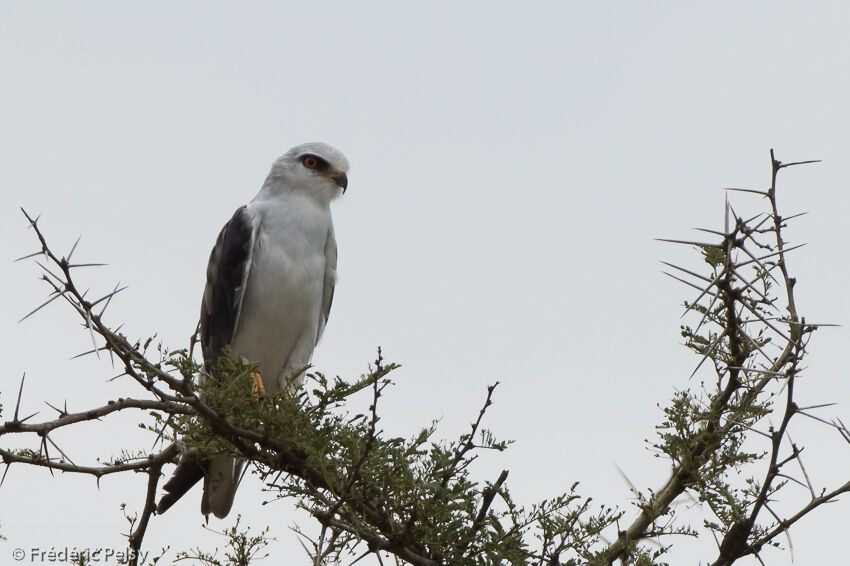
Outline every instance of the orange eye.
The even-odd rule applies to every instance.
[[[319,161],[316,157],[312,156],[305,156],[302,161],[304,166],[309,169],[316,169],[319,165]]]

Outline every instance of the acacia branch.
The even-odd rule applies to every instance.
[[[645,538],[655,520],[669,511],[674,500],[684,493],[714,452],[722,446],[723,439],[738,426],[733,420],[721,421],[734,395],[738,406],[751,406],[766,388],[780,374],[788,379],[787,409],[781,426],[772,436],[773,447],[768,474],[749,517],[733,525],[721,544],[721,556],[739,556],[747,547],[746,542],[765,503],[777,471],[778,448],[785,435],[788,422],[795,412],[793,402],[793,378],[804,352],[801,339],[804,329],[799,321],[793,291],[795,280],[789,276],[785,261],[785,253],[793,248],[786,248],[782,235],[783,220],[779,215],[776,203],[776,176],[782,165],[775,158],[771,149],[772,172],[771,188],[766,194],[770,203],[777,250],[758,257],[746,250],[745,243],[764,224],[764,219],[754,227],[735,216],[735,227],[727,227],[720,245],[682,240],[663,240],[669,242],[696,245],[704,249],[719,248],[724,249],[724,261],[720,273],[714,278],[696,277],[709,283],[699,287],[701,294],[693,304],[697,304],[705,296],[714,296],[721,299],[726,317],[723,331],[704,355],[700,364],[707,358],[716,356],[716,347],[724,337],[730,359],[721,364],[727,383],[712,400],[705,419],[706,438],[714,440],[693,442],[687,454],[682,456],[663,486],[641,507],[642,511],[628,528],[620,532],[616,540],[594,556],[592,564],[610,564],[626,555],[637,541]],[[754,262],[769,276],[770,269],[760,262],[778,255],[776,263],[780,270],[787,300],[789,334],[785,334],[762,316],[743,294],[750,290],[763,302],[772,306],[772,300],[735,272],[743,266]],[[756,382],[744,388],[739,375],[748,357],[744,344],[749,344],[767,357],[746,331],[745,322],[738,314],[739,304],[755,315],[756,319],[785,340],[784,348]],[[732,256],[736,250],[743,250],[750,259],[736,263]],[[731,564],[736,558],[718,563]],[[677,268],[685,273],[694,274],[687,269]],[[743,283],[743,288],[734,287],[737,282]]]
[[[170,401],[148,400],[125,398],[120,398],[113,401],[109,401],[106,405],[92,409],[75,413],[66,413],[54,420],[31,424],[27,424],[21,421],[8,421],[0,427],[0,435],[15,433],[32,433],[43,435],[59,428],[86,421],[97,420],[112,413],[128,409],[150,410],[159,411],[170,414],[182,414],[191,415],[196,413],[195,409],[185,403]]]
[[[3,462],[9,466],[14,463],[20,463],[60,471],[92,475],[99,479],[103,476],[121,472],[134,471],[145,471],[156,465],[161,465],[172,460],[178,453],[178,448],[176,444],[172,444],[156,454],[143,458],[133,459],[133,461],[101,466],[83,466],[55,460],[37,455],[30,455],[25,453],[0,448],[0,456]]]

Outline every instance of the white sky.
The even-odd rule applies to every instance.
[[[90,345],[70,310],[56,305],[20,325],[16,321],[46,296],[31,264],[10,261],[36,249],[18,206],[43,215],[42,227],[61,250],[83,235],[77,257],[110,265],[81,275],[94,292],[107,292],[118,280],[131,286],[110,308],[110,320],[135,337],[157,333],[171,347],[183,347],[196,324],[207,256],[219,229],[237,206],[254,197],[273,159],[301,141],[323,140],[343,150],[352,164],[349,192],[333,207],[340,249],[339,278],[331,320],[313,363],[329,375],[356,376],[381,344],[388,359],[402,363],[384,403],[384,430],[406,436],[435,418],[442,418],[440,437],[459,435],[477,412],[489,383],[502,381],[486,426],[515,443],[506,455],[481,458],[475,478],[492,480],[507,467],[514,496],[524,505],[565,490],[574,480],[599,503],[628,505],[629,491],[615,464],[640,488],[659,488],[667,467],[643,448],[662,416],[657,406],[684,386],[696,360],[679,344],[680,305],[691,294],[661,274],[660,259],[700,263],[692,254],[657,243],[655,237],[693,237],[690,227],[721,227],[724,186],[763,187],[769,180],[769,147],[784,161],[823,158],[824,164],[784,172],[779,197],[786,214],[811,211],[790,228],[788,238],[811,244],[793,258],[800,309],[809,321],[848,323],[846,228],[848,211],[850,8],[844,3],[751,2],[704,6],[658,3],[449,3],[427,8],[390,2],[276,3],[30,3],[4,1],[0,3],[0,237],[4,242],[0,337],[4,361],[0,389],[8,420],[21,373],[28,372],[22,411],[51,415],[42,399],[77,410],[136,392],[130,383],[104,382],[114,374],[107,361],[67,359]],[[117,505],[141,509],[145,478],[74,478],[15,466],[0,493],[0,563],[14,547],[121,547],[126,528]],[[800,403],[838,402],[819,414],[849,420],[850,389],[843,357],[848,337],[846,327],[816,333]],[[839,564],[844,560],[849,497],[792,529],[795,564]],[[259,508],[258,485],[251,480],[241,486],[235,509],[251,525],[271,523],[276,542],[269,564],[307,563],[288,527],[296,518],[286,501]],[[848,480],[850,449],[833,431],[800,422],[791,434],[806,450],[808,470],[820,488]],[[146,548],[213,547],[219,540],[201,529],[198,491],[150,525]],[[147,449],[149,440],[128,417],[121,425],[91,426],[55,438],[79,460],[114,454],[129,432],[136,448]],[[691,564],[715,559],[714,542],[677,539],[671,561]],[[772,566],[791,563],[789,552],[767,554]],[[759,210],[753,199],[735,197],[741,209]]]

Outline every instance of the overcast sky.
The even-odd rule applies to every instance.
[[[321,140],[340,148],[351,162],[349,191],[333,207],[339,245],[339,279],[329,325],[314,357],[315,367],[330,375],[357,376],[381,345],[387,358],[403,364],[385,398],[383,428],[391,435],[408,435],[439,417],[441,438],[465,432],[492,381],[501,381],[486,427],[515,442],[507,454],[483,458],[474,469],[476,480],[492,480],[506,467],[516,500],[525,505],[565,490],[574,481],[599,503],[629,505],[629,491],[616,465],[640,488],[659,488],[668,466],[644,449],[662,415],[657,405],[685,386],[696,361],[680,343],[680,304],[692,294],[661,274],[661,259],[701,264],[693,254],[655,242],[656,237],[692,237],[691,227],[722,227],[724,186],[764,187],[769,181],[769,148],[785,161],[820,158],[824,164],[783,172],[778,197],[786,214],[810,211],[787,231],[789,239],[810,244],[792,258],[800,310],[808,320],[846,325],[816,333],[799,395],[801,403],[838,402],[820,415],[850,420],[850,389],[844,356],[850,319],[847,258],[850,95],[850,7],[845,3],[697,3],[456,2],[427,6],[391,2],[251,2],[43,3],[2,1],[0,7],[0,232],[3,268],[0,331],[4,363],[0,399],[8,415],[22,372],[28,373],[21,412],[50,416],[44,400],[77,410],[139,392],[129,383],[105,381],[115,373],[106,361],[68,359],[90,346],[71,310],[58,304],[19,325],[16,321],[47,295],[33,264],[11,262],[36,248],[18,206],[42,216],[42,229],[61,251],[82,234],[77,257],[110,265],[84,274],[83,284],[104,293],[120,281],[131,286],[110,308],[108,319],[131,336],[158,335],[169,347],[184,347],[197,321],[207,257],[221,225],[258,191],[272,161],[298,142]],[[13,547],[121,547],[126,529],[118,505],[141,509],[145,477],[79,479],[15,466],[0,491],[0,563]],[[807,518],[792,530],[795,564],[844,564],[850,497]],[[287,501],[260,507],[259,485],[252,478],[242,485],[234,509],[251,525],[272,524],[274,564],[307,564],[289,526],[299,519]],[[808,470],[819,488],[848,480],[850,449],[833,431],[801,422],[791,433],[806,449]],[[202,528],[197,489],[149,527],[146,548],[212,547],[220,541]],[[113,454],[122,447],[149,448],[133,416],[106,427],[91,425],[55,437],[79,462]],[[672,563],[691,564],[715,558],[714,542],[676,539]],[[791,552],[768,553],[770,565],[791,564]],[[740,210],[760,211],[756,199],[734,196]]]

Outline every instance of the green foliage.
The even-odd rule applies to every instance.
[[[294,394],[256,397],[250,390],[256,365],[244,363],[227,352],[219,359],[215,379],[208,377],[198,386],[202,398],[232,427],[261,436],[251,447],[252,473],[258,474],[274,498],[291,498],[324,526],[322,539],[314,539],[297,529],[312,559],[339,557],[364,544],[368,552],[409,545],[437,562],[456,566],[495,564],[523,565],[542,558],[581,561],[588,559],[602,539],[600,533],[622,517],[620,510],[604,507],[594,513],[590,501],[579,496],[573,483],[569,492],[526,508],[515,505],[505,484],[506,472],[496,481],[480,483],[470,476],[469,466],[480,450],[504,451],[510,445],[480,425],[490,397],[469,432],[451,441],[436,440],[436,421],[409,438],[386,435],[379,427],[378,402],[384,389],[391,384],[388,375],[399,366],[378,359],[365,375],[350,383],[338,378],[331,380],[320,373],[304,373],[305,384]],[[244,448],[231,436],[221,434],[221,424],[193,415],[166,416],[152,411],[154,422],[144,427],[165,439],[178,440],[200,458],[224,454],[245,458]],[[224,564],[214,555],[197,550],[179,556],[213,565]],[[162,362],[174,368],[191,367],[179,350]],[[352,412],[359,394],[372,392],[367,411]],[[227,559],[236,564],[246,555],[238,553]]]
[[[724,250],[721,246],[701,246],[699,249],[703,256],[704,261],[711,266],[716,269],[720,267],[725,263],[726,257]]]
[[[205,566],[248,566],[263,558],[268,557],[268,553],[262,554],[273,539],[269,537],[269,528],[267,527],[258,534],[252,535],[249,529],[240,530],[241,516],[237,516],[235,524],[231,527],[221,532],[205,527],[206,529],[218,534],[227,539],[222,557],[219,557],[219,549],[211,553],[197,548],[191,551],[179,551],[173,563],[182,562],[201,564]]]

